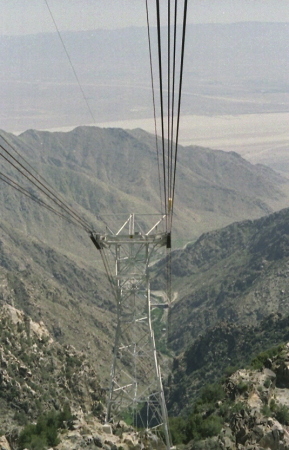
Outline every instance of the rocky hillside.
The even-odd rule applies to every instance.
[[[53,409],[60,410],[66,403],[74,410],[80,409],[86,413],[101,410],[100,403],[105,400],[104,390],[100,387],[97,374],[92,368],[84,353],[79,352],[71,345],[62,346],[52,338],[43,322],[33,322],[30,317],[19,310],[9,305],[5,305],[0,308],[0,326],[1,330],[0,337],[1,341],[0,348],[0,390],[1,394],[0,409],[1,429],[8,433],[12,431],[14,427],[35,419],[41,414]]]
[[[254,360],[250,368],[238,370],[226,378],[223,382],[205,386],[194,405],[188,418],[174,418],[171,428],[175,443],[182,442],[186,444],[186,449],[262,449],[266,448],[273,450],[289,448],[289,375],[288,367],[289,357],[288,344],[274,349],[270,353],[261,355]]]
[[[161,444],[147,433],[137,432],[123,422],[115,424],[112,428],[102,425],[105,411],[104,400],[105,392],[98,383],[96,374],[83,353],[78,352],[71,346],[63,346],[53,340],[43,322],[35,322],[22,312],[6,304],[0,311],[1,340],[0,345],[0,412],[1,432],[0,443],[3,450],[43,449],[68,450],[90,449],[119,450],[139,449],[143,446],[151,448],[161,448]],[[188,416],[171,419],[171,430],[175,445],[182,444],[188,449],[254,449],[268,448],[273,450],[289,448],[289,344],[280,346],[258,355],[249,369],[240,369],[231,374],[222,382],[204,386],[198,398],[191,407]],[[222,341],[215,336],[215,343]],[[287,319],[287,333],[289,328]]]
[[[168,378],[166,386],[166,393],[168,408],[171,416],[190,411],[204,384],[216,382],[222,376],[233,372],[237,368],[249,364],[259,352],[268,357],[267,351],[289,340],[289,316],[282,317],[281,314],[274,315],[272,314],[255,326],[246,326],[225,322],[221,322],[206,331],[195,340],[193,344],[188,347],[185,352],[175,358],[172,367],[172,371]]]
[[[225,228],[202,235],[195,243],[187,245],[184,249],[173,252],[172,257],[172,289],[177,298],[172,305],[170,313],[170,325],[169,338],[172,348],[178,351],[182,351],[207,329],[225,321],[241,325],[254,325],[271,314],[279,313],[283,315],[289,315],[288,290],[289,268],[288,264],[289,248],[289,209],[281,211],[254,221],[247,221],[233,224]],[[155,281],[154,288],[165,286],[165,272],[163,268],[166,261],[162,261],[154,267]],[[178,325],[182,320],[182,328]]]
[[[2,450],[22,450],[26,448],[33,450],[43,450],[49,447],[58,450],[94,449],[98,448],[127,450],[131,448],[137,448],[140,439],[151,442],[151,446],[159,445],[158,441],[151,440],[150,435],[142,436],[123,422],[109,426],[104,426],[106,391],[100,386],[97,373],[93,369],[84,352],[80,352],[70,345],[61,345],[52,338],[43,322],[35,322],[21,311],[9,305],[0,307],[0,427],[1,431],[0,444]]]
[[[115,302],[106,278],[100,273],[92,268],[78,264],[70,257],[65,256],[59,251],[32,237],[28,237],[6,226],[1,226],[0,233],[0,305],[8,304],[22,310],[35,321],[43,320],[53,338],[63,344],[74,344],[79,351],[84,351],[89,357],[104,381],[109,373],[109,366],[106,356],[111,354],[111,348],[114,336],[114,316]]]

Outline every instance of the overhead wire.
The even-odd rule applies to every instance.
[[[163,163],[163,177],[164,195],[165,213],[167,213],[167,203],[166,169],[165,146],[164,118],[164,111],[163,90],[163,86],[162,63],[162,51],[161,30],[160,9],[160,5],[159,0],[156,0],[156,5],[157,25],[158,47],[158,57],[159,75],[160,97],[161,119],[161,131]],[[166,220],[167,223],[167,217]]]
[[[176,135],[175,144],[175,148],[174,171],[173,179],[172,194],[172,204],[173,204],[175,194],[176,172],[177,163],[178,145],[179,134],[180,116],[181,105],[182,91],[183,73],[184,63],[184,56],[185,44],[186,30],[187,16],[187,12],[188,0],[184,0],[183,21],[182,35],[181,56],[180,70],[179,87],[178,99],[177,118]],[[172,216],[171,219],[172,222]]]
[[[172,74],[173,72],[172,79],[172,97],[171,112],[172,110],[171,117],[171,133],[169,145],[170,156],[171,162],[173,159],[173,150],[174,128],[174,124],[175,102],[175,93],[176,71],[176,56],[177,34],[177,1],[175,1],[174,20],[174,31],[173,52],[173,63]],[[170,178],[172,181],[172,165],[171,163],[171,169]],[[172,198],[172,192],[170,188],[169,196]]]
[[[37,189],[46,196],[60,208],[64,211],[64,213],[57,210],[50,205],[34,195],[14,180],[1,172],[0,173],[0,180],[4,182],[8,185],[28,198],[57,216],[63,218],[68,222],[82,229],[91,234],[92,230],[89,224],[85,221],[67,205],[52,192],[52,189],[50,189],[45,186],[46,180],[41,176],[42,181],[40,181],[21,163],[0,143],[0,149],[4,150],[12,160],[12,161],[0,152],[0,156],[30,182]],[[105,252],[101,248],[100,253],[108,280],[112,287],[113,293],[115,293],[113,278]],[[39,177],[40,175],[35,170],[4,137],[0,135],[5,142]]]
[[[16,149],[0,132],[0,137],[9,147],[17,156],[19,158],[23,161],[23,163],[29,167],[31,171],[27,172],[30,174],[30,172],[33,177],[32,172],[37,176],[33,178],[42,180],[44,186],[46,184],[49,188],[50,189],[50,193],[54,195],[58,200],[60,203],[61,201],[64,206],[66,201],[60,193],[56,191],[52,185],[38,172],[36,170]],[[67,205],[66,204],[66,208],[71,210],[80,220],[84,220],[80,216]],[[11,155],[11,156],[14,160],[18,162],[18,160]],[[87,225],[89,226],[88,222]],[[26,167],[25,170],[27,170]]]
[[[167,89],[167,110],[168,108],[167,117],[167,143],[168,147],[167,158],[167,169],[168,185],[169,188],[170,184],[170,168],[171,164],[170,157],[169,145],[170,141],[170,125],[171,127],[170,119],[171,121],[170,112],[170,107],[171,109],[170,100],[170,93],[171,63],[170,65],[171,59],[170,60],[171,52],[171,41],[170,37],[171,25],[171,10],[170,6],[171,4],[171,0],[168,0],[168,16],[167,21],[168,19],[167,27],[168,25],[167,42],[167,68],[168,72],[167,77],[167,81],[168,86]],[[168,196],[170,199],[170,193],[168,190]]]
[[[72,62],[72,60],[70,56],[66,46],[59,29],[51,9],[48,3],[48,0],[44,0],[45,2],[58,35],[68,60],[74,75],[84,100],[88,109],[90,115],[94,123],[96,122],[94,115],[90,106],[88,102],[87,98],[85,94],[79,78],[77,74],[76,70]]]
[[[165,199],[165,212],[168,218],[166,227],[169,234],[172,228],[173,212],[175,193],[177,163],[181,104],[183,76],[185,40],[186,30],[188,0],[183,0],[183,12],[180,42],[177,36],[177,30],[178,10],[180,2],[174,0],[173,24],[172,28],[172,15],[171,0],[168,0],[167,7],[167,72],[166,76],[167,82],[166,86],[167,92],[167,111],[165,115],[164,103],[165,87],[165,75],[163,67],[163,49],[164,43],[162,37],[165,29],[161,29],[161,21],[160,0],[156,0],[157,45],[158,57],[158,68],[160,96],[160,110],[161,132],[163,158],[162,162],[163,166],[163,187]],[[180,44],[180,65],[179,72],[178,89],[176,89],[177,83],[177,49]],[[164,118],[167,114],[167,138],[165,141]],[[171,37],[173,31],[173,39]]]
[[[48,204],[41,199],[37,197],[6,175],[1,172],[0,173],[0,180],[1,180],[12,187],[13,188],[27,197],[31,200],[37,203],[45,208],[54,214],[64,219],[74,225],[82,229],[83,229],[83,227],[79,225],[81,224],[75,222],[63,214],[56,210]]]
[[[87,222],[60,199],[56,196],[50,188],[46,186],[43,182],[38,180],[36,176],[35,176],[20,162],[0,143],[0,149],[1,149],[15,162],[13,162],[2,153],[0,155],[4,160],[13,167],[46,196],[61,209],[74,218],[78,222],[79,222],[86,231],[89,232],[91,227]]]
[[[153,71],[152,54],[151,41],[150,22],[149,17],[148,0],[146,0],[146,15],[147,25],[148,43],[149,51],[150,69],[151,83],[152,95],[153,107],[154,125],[155,135],[156,147],[157,157],[158,175],[159,191],[160,199],[161,213],[163,213],[163,207],[162,192],[161,183],[160,160],[159,149],[158,138],[157,127],[156,112],[155,89],[155,87]]]
[[[168,25],[167,56],[168,72],[167,76],[168,82],[168,91],[167,106],[168,110],[167,119],[167,159],[168,187],[168,194],[169,208],[168,212],[169,216],[168,227],[168,231],[171,232],[170,225],[170,209],[171,205],[170,201],[171,195],[170,188],[171,182],[171,178],[172,170],[171,172],[172,158],[171,147],[170,143],[171,137],[171,130],[173,130],[173,111],[171,108],[171,0],[168,0]],[[172,272],[171,257],[170,259],[171,252],[171,248],[166,247],[166,251],[168,262],[166,266],[167,268],[166,280],[167,288],[167,300],[170,305],[171,302],[171,292]],[[173,75],[173,80],[174,78],[174,72]],[[173,98],[173,92],[172,95]]]
[[[178,11],[181,1],[175,0],[173,6],[170,0],[167,3],[167,74],[164,73],[163,64],[163,58],[165,53],[163,52],[164,42],[161,34],[165,32],[165,28],[161,28],[161,20],[160,1],[156,0],[156,17],[157,39],[158,68],[159,84],[161,134],[162,150],[163,187],[166,219],[166,230],[170,239],[171,234],[174,209],[178,148],[181,104],[183,75],[185,40],[187,16],[187,10],[188,0],[183,0],[183,12],[180,42],[178,36]],[[172,262],[171,255],[171,246],[169,243],[167,250],[166,279],[168,299],[171,299],[171,281],[172,273],[171,266]],[[165,93],[165,74],[167,82],[166,86],[167,92],[167,112],[165,113],[164,99]],[[178,54],[179,68],[179,78],[177,81],[177,51],[180,47],[180,60]],[[166,140],[165,133],[164,118],[167,114],[167,121]]]

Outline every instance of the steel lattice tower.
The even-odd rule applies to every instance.
[[[100,250],[107,248],[112,252],[115,264],[115,272],[113,276],[117,306],[117,322],[114,346],[109,393],[107,407],[106,422],[109,423],[113,419],[120,419],[129,416],[133,418],[133,424],[138,427],[156,432],[162,431],[167,449],[171,447],[167,414],[160,369],[157,358],[157,353],[151,319],[151,310],[155,307],[168,307],[165,303],[154,304],[151,299],[149,272],[149,264],[159,247],[168,246],[169,236],[168,232],[157,232],[158,227],[165,218],[165,215],[145,233],[137,226],[135,215],[132,213],[116,233],[108,232],[102,235],[94,233],[91,237],[96,247]]]

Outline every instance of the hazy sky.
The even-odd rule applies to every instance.
[[[138,26],[145,25],[145,0],[47,0],[60,30],[83,30],[101,28],[118,28],[133,25]],[[283,22],[289,22],[289,0],[189,0],[189,23],[228,22],[250,21]],[[11,35],[37,33],[43,31],[56,31],[53,24],[46,5],[45,0],[1,0],[0,33]],[[150,7],[154,8],[155,0],[149,0]],[[167,4],[167,0],[160,0],[164,8]]]

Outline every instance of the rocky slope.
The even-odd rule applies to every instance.
[[[101,387],[97,373],[92,367],[84,352],[80,352],[70,345],[61,345],[52,338],[43,322],[34,322],[27,314],[7,304],[0,308],[0,427],[1,431],[0,444],[3,450],[24,449],[23,442],[27,441],[34,430],[34,441],[27,445],[29,449],[37,449],[48,448],[44,445],[43,436],[35,426],[28,424],[37,422],[39,429],[43,424],[39,418],[50,417],[50,423],[53,417],[52,412],[70,410],[66,420],[57,431],[58,437],[54,440],[59,443],[52,446],[56,450],[70,450],[102,448],[106,450],[111,449],[120,449],[139,448],[140,439],[150,441],[152,446],[156,445],[149,435],[145,437],[128,426],[123,422],[109,426],[104,425],[106,394],[106,390]]]
[[[178,351],[182,351],[202,333],[207,329],[214,326],[223,321],[244,325],[254,325],[271,314],[280,313],[284,315],[289,315],[288,300],[288,284],[289,268],[288,264],[289,248],[289,209],[281,211],[254,221],[247,221],[233,224],[223,229],[202,235],[197,242],[188,245],[183,249],[172,253],[172,289],[177,299],[172,305],[170,313],[170,325],[169,338],[172,348]],[[166,261],[164,260],[154,266],[155,283],[154,288],[165,286],[165,280],[166,272],[163,268]],[[182,328],[178,325],[182,320]]]
[[[176,440],[180,439],[181,432],[188,449],[265,449],[289,449],[289,373],[288,369],[289,355],[289,344],[278,347],[270,358],[255,359],[255,367],[238,370],[228,377],[223,383],[206,386],[194,406],[191,414],[187,420],[176,419],[172,429]]]
[[[2,450],[18,450],[23,449],[24,436],[28,437],[32,430],[39,433],[34,425],[24,426],[34,419],[40,425],[39,416],[47,411],[60,410],[65,405],[69,405],[73,415],[57,431],[57,443],[50,448],[57,450],[73,450],[84,449],[125,450],[147,448],[161,448],[161,443],[155,440],[148,433],[137,432],[123,422],[116,424],[112,428],[102,425],[105,409],[103,403],[105,393],[97,381],[97,376],[83,353],[78,352],[71,346],[62,346],[54,341],[43,323],[36,323],[21,311],[7,305],[0,309],[1,342],[0,347],[0,390],[1,394],[0,411],[1,433],[0,442]],[[222,385],[217,384],[204,387],[187,420],[180,418],[172,422],[173,437],[177,444],[181,439],[185,444],[185,449],[256,449],[267,448],[273,450],[289,448],[289,343],[257,356],[250,368],[237,370],[226,378]],[[38,439],[28,444],[28,448],[34,449],[47,448],[43,443],[43,435],[37,434]]]
[[[104,380],[109,375],[109,366],[106,356],[111,354],[111,345],[114,335],[115,316],[114,312],[115,304],[110,288],[106,279],[102,274],[91,268],[79,265],[72,259],[32,237],[28,237],[3,225],[0,229],[0,305],[9,304],[22,310],[36,321],[43,320],[54,339],[63,344],[74,344],[78,350],[86,352]]]
[[[275,315],[272,314],[256,326],[244,326],[226,322],[219,323],[214,327],[210,328],[196,339],[194,343],[187,348],[185,352],[175,358],[172,367],[172,371],[168,378],[166,385],[166,393],[168,408],[171,415],[176,415],[190,410],[205,383],[213,383],[225,374],[232,373],[236,368],[249,364],[261,351],[266,357],[267,351],[289,339],[289,316],[283,317],[279,314]]]
[[[73,410],[81,409],[85,413],[101,410],[100,406],[104,400],[104,390],[100,387],[97,374],[88,361],[84,353],[79,352],[71,345],[62,346],[52,338],[43,322],[34,322],[27,314],[7,304],[0,308],[0,326],[1,330],[0,337],[1,341],[0,348],[0,382],[1,402],[0,413],[1,429],[8,433],[12,433],[15,426],[34,420],[41,414],[52,409],[60,410],[66,403],[70,405]]]

